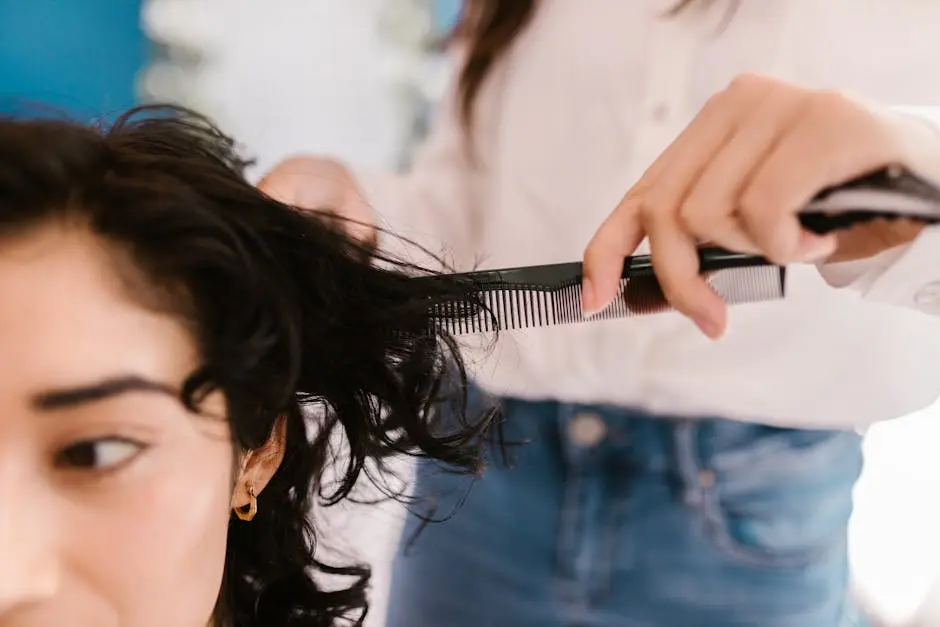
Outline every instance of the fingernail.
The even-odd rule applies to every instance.
[[[706,318],[696,318],[695,323],[705,335],[714,340],[719,339],[723,333],[723,330],[720,324],[713,319],[705,317]]]
[[[599,313],[596,303],[596,297],[594,287],[590,278],[585,277],[582,282],[581,305],[583,318],[589,318]]]
[[[820,237],[813,235],[803,235],[801,238],[799,249],[799,259],[805,262],[813,262],[820,261],[832,255],[835,251],[838,242],[833,238],[827,237]]]

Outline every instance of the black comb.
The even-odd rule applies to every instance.
[[[439,327],[453,334],[463,334],[575,323],[589,320],[628,317],[670,310],[653,272],[650,255],[639,255],[626,258],[617,297],[607,309],[587,319],[581,312],[582,263],[577,262],[472,272],[448,276],[465,282],[476,295],[474,301],[453,301],[436,305],[431,314]],[[903,168],[889,167],[821,191],[799,214],[803,227],[818,234],[824,234],[878,219],[911,219],[931,224],[940,222],[940,188]],[[703,247],[699,249],[700,269],[712,289],[730,305],[779,299],[785,296],[785,268],[774,265],[764,258],[713,247]]]

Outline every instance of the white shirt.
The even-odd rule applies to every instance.
[[[360,180],[383,225],[446,256],[460,269],[502,267],[578,260],[595,230],[631,184],[687,123],[708,97],[741,72],[757,71],[819,87],[835,87],[895,105],[939,106],[940,3],[930,0],[744,0],[725,30],[718,31],[725,2],[669,20],[658,16],[668,4],[651,0],[543,0],[532,23],[491,76],[477,103],[477,167],[467,162],[462,133],[449,103],[441,107],[434,130],[406,177],[360,172]],[[827,278],[845,289],[833,289],[813,266],[789,269],[786,300],[732,307],[728,334],[719,343],[708,340],[689,322],[675,313],[507,333],[488,351],[469,351],[478,383],[491,392],[522,398],[613,404],[645,409],[664,416],[721,417],[799,427],[855,427],[899,416],[931,404],[940,393],[940,320],[923,312],[940,315],[940,235],[930,230],[908,249],[893,251],[867,263],[826,267]]]

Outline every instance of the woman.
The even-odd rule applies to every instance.
[[[940,20],[940,5],[916,1],[790,0],[719,2],[684,0],[671,10],[660,1],[472,2],[459,36],[459,77],[409,175],[398,178],[351,170],[327,158],[302,157],[285,162],[263,181],[267,190],[301,204],[315,200],[367,222],[374,219],[434,250],[444,247],[458,266],[496,267],[575,260],[590,239],[584,309],[596,312],[612,298],[619,261],[648,235],[667,294],[698,326],[674,314],[508,334],[491,357],[473,365],[475,382],[503,401],[506,438],[531,442],[515,451],[513,468],[493,467],[447,523],[422,530],[419,518],[410,520],[394,570],[388,627],[510,625],[517,627],[570,625],[688,627],[838,627],[863,623],[846,591],[849,573],[846,539],[852,489],[861,467],[859,428],[924,407],[940,394],[940,327],[929,317],[869,301],[892,300],[930,309],[921,275],[904,282],[908,261],[932,246],[887,250],[912,240],[916,227],[842,237],[842,256],[874,255],[865,263],[793,266],[784,301],[739,307],[729,314],[698,282],[690,247],[704,237],[785,260],[820,261],[832,252],[833,240],[800,235],[792,215],[802,200],[839,177],[894,159],[929,164],[937,144],[931,128],[823,90],[839,87],[878,101],[911,105],[940,103],[940,83],[929,81],[940,46],[931,25]],[[464,483],[421,463],[415,490],[439,518],[450,513],[465,494]],[[749,78],[728,83],[747,70],[776,75],[780,80]],[[594,230],[623,198],[619,208],[595,236]],[[701,108],[688,134],[671,143]],[[833,290],[827,281],[863,291]]]
[[[443,400],[441,382],[461,382],[462,371],[447,337],[434,333],[427,303],[466,292],[444,280],[430,285],[367,264],[361,248],[319,218],[272,201],[244,180],[230,141],[199,118],[171,109],[131,112],[103,131],[59,121],[0,121],[0,556],[0,626],[252,627],[325,626],[354,623],[364,614],[368,568],[327,564],[316,559],[309,509],[316,495],[341,500],[366,465],[399,453],[424,454],[462,470],[477,471],[479,441],[490,415],[447,433],[432,425],[431,412]],[[335,458],[328,445],[333,435],[345,436],[351,455],[337,485],[323,484],[320,478]],[[321,575],[339,575],[344,585],[319,586]],[[463,403],[453,402],[449,409],[463,415]]]

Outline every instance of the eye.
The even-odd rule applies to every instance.
[[[105,472],[116,468],[130,461],[144,449],[143,445],[126,439],[118,438],[104,438],[95,440],[90,440],[76,443],[64,449],[55,456],[55,466],[66,469],[96,472]]]

